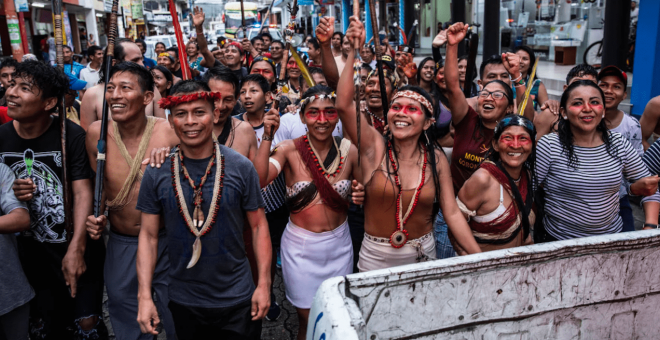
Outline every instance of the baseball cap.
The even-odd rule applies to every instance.
[[[396,70],[396,66],[394,61],[390,55],[383,55],[381,60],[382,60],[384,68],[388,68],[392,70]]]
[[[82,90],[86,87],[87,83],[87,82],[76,78],[69,74],[66,75],[69,77],[69,89],[77,91]]]
[[[598,81],[599,81],[603,78],[609,76],[615,76],[621,80],[624,85],[624,88],[627,88],[627,74],[617,67],[613,65],[609,65],[601,69],[601,70],[598,74]]]

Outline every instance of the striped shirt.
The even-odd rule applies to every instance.
[[[611,149],[612,157],[607,151],[605,144],[595,147],[586,147],[574,146],[574,153],[577,157],[577,165],[573,167],[568,165],[568,158],[562,147],[557,134],[548,134],[542,137],[537,146],[536,167],[538,183],[543,185],[546,197],[545,214],[543,222],[547,232],[552,236],[560,240],[606,234],[619,233],[622,229],[622,221],[619,215],[619,189],[622,182],[622,174],[628,181],[633,182],[651,175],[630,143],[618,133],[610,133]]]
[[[642,159],[652,175],[660,175],[660,139],[655,141],[648,150],[643,155]],[[656,194],[651,196],[644,197],[642,200],[642,204],[648,201],[660,202],[660,193],[656,191]]]

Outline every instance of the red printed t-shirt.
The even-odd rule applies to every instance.
[[[481,126],[481,134],[477,131],[480,119],[478,115],[470,105],[469,108],[467,114],[455,128],[454,144],[450,167],[454,189],[456,195],[468,178],[478,169],[481,162],[490,145],[495,131]]]

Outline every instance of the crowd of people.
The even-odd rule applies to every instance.
[[[320,283],[331,277],[498,249],[640,229],[632,219],[631,196],[642,197],[646,229],[658,227],[660,143],[646,143],[652,132],[659,131],[660,99],[651,100],[643,117],[646,127],[618,108],[627,95],[627,74],[612,65],[598,71],[587,65],[578,65],[569,72],[560,101],[550,100],[541,79],[529,79],[535,52],[524,46],[500,55],[485,57],[476,82],[466,76],[471,65],[457,52],[470,27],[460,22],[439,33],[433,42],[433,57],[413,64],[414,48],[381,42],[383,80],[377,68],[374,45],[366,41],[364,25],[353,16],[346,34],[334,31],[334,18],[321,18],[314,37],[307,37],[307,66],[288,56],[287,44],[264,33],[250,40],[219,39],[211,49],[203,35],[204,13],[196,7],[192,18],[198,37],[177,48],[156,44],[157,60],[145,59],[146,44],[142,40],[116,39],[113,64],[107,77],[103,74],[104,50],[91,45],[87,67],[74,62],[65,47],[64,70],[37,61],[5,59],[1,64],[0,135],[0,257],[0,339],[106,339],[102,310],[103,291],[107,291],[109,322],[117,339],[151,338],[164,330],[169,339],[260,339],[262,319],[275,320],[281,311],[271,289],[276,266],[281,268],[287,300],[296,308],[299,322],[298,339],[305,339],[310,307]],[[64,211],[63,158],[65,154],[73,211]],[[58,117],[63,100],[67,119],[66,151],[61,149]],[[92,214],[94,186],[102,185],[101,216]],[[106,161],[103,183],[93,183],[99,156]],[[107,152],[97,155],[97,143],[107,127]],[[532,94],[525,108],[520,105],[529,86]],[[111,119],[101,121],[105,102]],[[72,217],[72,229],[65,226],[65,215]],[[184,80],[186,63],[192,79]]]

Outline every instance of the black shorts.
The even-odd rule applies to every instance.
[[[255,321],[251,321],[251,301],[249,300],[235,306],[224,308],[204,308],[184,306],[172,301],[169,302],[169,308],[173,318],[178,340],[201,339],[221,339],[225,340],[244,339],[257,340],[261,338],[261,332],[262,324],[261,320]]]
[[[86,271],[78,280],[76,298],[71,298],[69,289],[66,284],[62,270],[62,262],[68,247],[66,243],[43,243],[36,241],[30,237],[22,237],[18,238],[19,246],[19,253],[23,269],[36,294],[35,298],[31,302],[30,315],[33,321],[43,320],[43,334],[48,334],[49,338],[55,338],[59,334],[66,334],[66,328],[73,326],[76,320],[102,314],[103,280],[103,264],[105,260],[105,247],[102,240],[93,241],[88,237],[84,257],[86,265]]]

